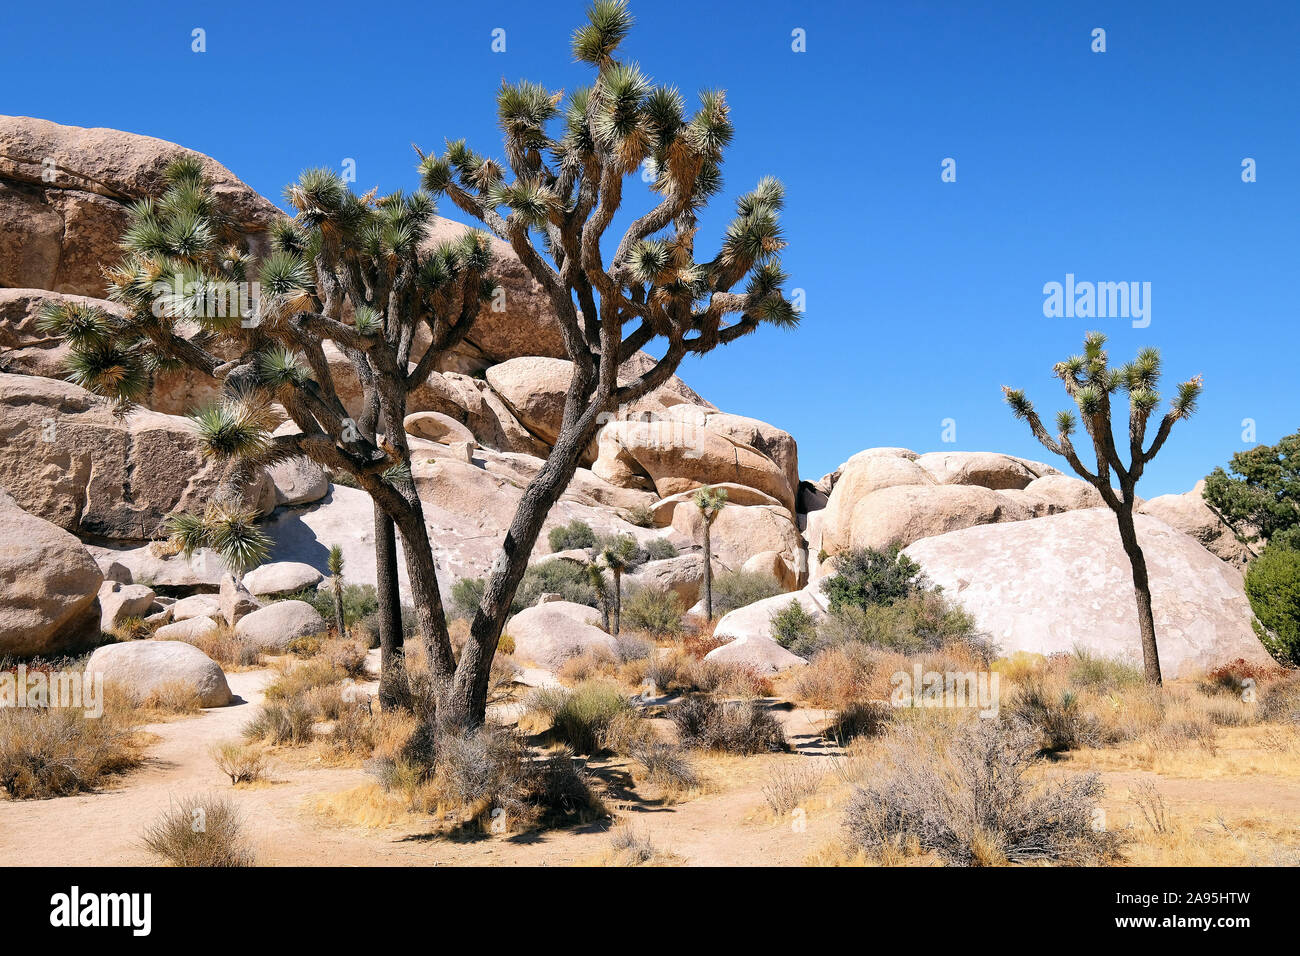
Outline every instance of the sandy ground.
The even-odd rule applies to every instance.
[[[274,671],[258,670],[228,675],[237,704],[145,728],[153,737],[144,766],[97,793],[40,801],[0,801],[0,856],[10,865],[151,865],[157,863],[140,842],[143,831],[181,796],[217,792],[229,795],[242,811],[259,865],[570,865],[596,863],[609,854],[609,820],[541,834],[449,839],[419,818],[384,827],[369,828],[332,822],[317,809],[318,799],[374,783],[364,770],[306,763],[299,758],[273,761],[266,782],[234,789],[215,767],[208,751],[214,743],[235,739],[261,703]],[[701,795],[673,804],[639,795],[619,763],[594,763],[592,769],[608,788],[607,804],[667,860],[687,865],[801,865],[838,838],[846,788],[830,769],[836,754],[817,734],[818,711],[778,710],[794,753],[746,758],[703,758],[699,763],[708,784]],[[1156,780],[1171,807],[1199,807],[1209,817],[1222,811],[1267,814],[1300,819],[1300,789],[1293,780],[1256,774],[1246,778],[1195,779],[1119,769],[1104,771],[1109,803],[1118,804],[1127,792],[1145,780]],[[775,819],[762,792],[773,766],[780,763],[826,770],[822,787],[796,818]]]

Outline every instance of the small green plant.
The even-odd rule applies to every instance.
[[[712,602],[715,615],[720,615],[785,592],[779,582],[769,574],[741,570],[719,574],[712,584]]]
[[[671,559],[679,556],[678,548],[667,537],[658,537],[650,540],[644,547],[645,559],[649,561]]]
[[[637,505],[627,510],[623,515],[624,520],[637,527],[648,528],[654,526],[654,513],[650,507],[643,505]]]
[[[642,586],[631,592],[622,610],[622,620],[629,627],[635,630],[643,631],[656,638],[667,637],[681,632],[683,609],[679,598],[675,592],[651,586]]]
[[[924,586],[917,581],[921,569],[915,562],[895,549],[885,551],[869,548],[858,548],[836,555],[834,559],[835,574],[823,583],[823,590],[827,597],[832,611],[838,611],[846,607],[864,608],[881,605],[891,605]]]
[[[581,683],[568,694],[554,711],[553,732],[556,738],[571,747],[576,754],[590,755],[605,749],[605,735],[617,716],[630,710],[631,706],[625,693],[615,685],[603,682],[590,681]]]
[[[772,616],[770,629],[772,637],[783,647],[788,648],[806,642],[815,637],[817,626],[817,619],[797,600],[792,599],[788,605],[778,611]]]
[[[579,519],[574,519],[568,524],[552,528],[548,535],[548,540],[552,552],[594,548],[597,543],[597,537],[590,525]]]

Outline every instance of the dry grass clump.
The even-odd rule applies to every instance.
[[[657,852],[650,838],[637,832],[630,823],[625,822],[610,830],[610,844],[613,856],[609,863],[620,866],[637,866],[646,864],[655,859]]]
[[[788,748],[781,726],[767,709],[753,701],[719,701],[709,696],[691,696],[676,705],[668,712],[682,744],[700,749],[740,755],[782,751]]]
[[[232,785],[255,782],[261,778],[267,766],[267,757],[258,747],[232,741],[212,746],[210,753],[218,769],[231,780]]]
[[[855,739],[876,737],[880,735],[889,727],[894,715],[893,709],[883,701],[863,701],[848,704],[835,711],[823,733],[824,738],[843,746]]]
[[[603,647],[594,647],[566,659],[556,672],[559,681],[567,685],[573,685],[604,678],[613,678],[618,672],[619,662],[612,651]]]
[[[773,692],[772,682],[748,666],[733,662],[707,660],[682,650],[674,649],[625,664],[619,675],[627,684],[651,687],[660,694],[704,692],[719,696],[748,698],[772,696]]]
[[[617,717],[631,712],[631,705],[625,692],[617,685],[599,680],[581,683],[557,702],[551,715],[553,736],[559,741],[569,746],[577,753],[587,755],[597,754],[607,747],[606,736]]]
[[[111,714],[131,723],[138,724],[160,722],[179,716],[198,714],[202,709],[200,695],[194,685],[185,681],[172,681],[159,685],[147,694],[142,694],[129,685],[118,681],[112,681],[105,684],[103,694],[104,709],[106,714]]]
[[[110,776],[127,772],[140,764],[140,751],[133,726],[109,712],[97,718],[87,718],[82,710],[73,708],[0,708],[0,788],[14,799],[41,799],[94,790]]]
[[[825,767],[821,764],[805,758],[796,762],[784,762],[776,764],[770,769],[768,780],[763,789],[763,794],[774,814],[782,816],[790,813],[819,790],[825,777]]]
[[[933,853],[947,863],[959,865],[990,865],[1031,862],[1090,863],[1114,855],[1119,841],[1113,833],[1094,828],[1095,812],[1104,787],[1095,773],[1035,784],[1027,777],[1040,752],[1038,735],[1017,721],[969,720],[952,736],[937,735],[918,724],[900,724],[886,740],[880,761],[854,792],[846,812],[845,827],[851,847],[889,860],[916,853]]]
[[[144,832],[144,844],[152,852],[173,866],[184,867],[243,867],[253,865],[254,856],[244,840],[242,818],[232,802],[225,798],[189,796],[176,803]]]
[[[260,648],[237,635],[233,629],[221,622],[217,622],[218,628],[184,638],[184,642],[195,646],[225,668],[251,668],[260,666],[263,661],[263,653]]]
[[[314,738],[315,713],[302,695],[278,700],[267,699],[260,711],[243,729],[244,738],[251,742],[260,741],[275,745],[287,745],[296,746],[308,743]]]

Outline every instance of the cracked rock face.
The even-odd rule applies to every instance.
[[[109,404],[74,385],[42,377],[0,374],[0,483],[25,510],[79,536],[128,541],[148,540],[158,533],[165,515],[174,510],[199,510],[217,486],[220,467],[203,459],[187,420],[146,410],[135,411],[123,419],[116,418]]]

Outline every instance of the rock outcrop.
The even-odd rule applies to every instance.
[[[1232,530],[1204,500],[1205,481],[1201,480],[1187,493],[1158,496],[1139,506],[1138,511],[1156,518],[1194,538],[1219,558],[1240,569],[1244,569],[1254,555],[1250,547],[1241,541]]]
[[[988,633],[1003,655],[1021,651],[1049,654],[1083,647],[1097,654],[1140,662],[1141,656],[1130,565],[1123,551],[1113,515],[1106,509],[1087,509],[1020,522],[966,528],[915,542],[904,552],[918,562],[930,580],[974,616],[978,628]],[[1264,665],[1271,660],[1251,629],[1251,609],[1244,593],[1241,575],[1185,534],[1150,516],[1138,515],[1138,535],[1148,566],[1161,664],[1166,676],[1182,676],[1241,658]]]
[[[74,535],[20,508],[13,498],[0,489],[0,657],[52,656],[79,650],[98,640],[100,632],[100,611],[97,596],[104,578],[94,559]]]

